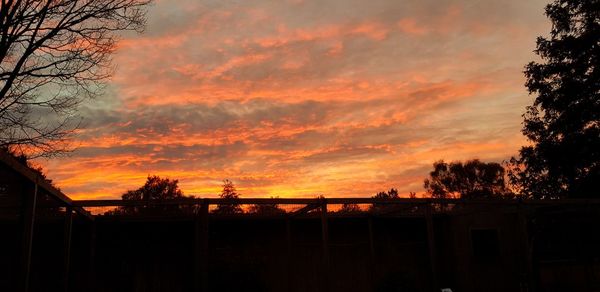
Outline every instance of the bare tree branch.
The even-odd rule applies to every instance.
[[[118,31],[142,31],[145,25],[145,9],[151,0],[0,0],[0,147],[11,147],[33,156],[49,156],[63,153],[68,150],[66,141],[79,124],[76,109],[83,100],[99,96],[104,82],[112,75],[111,56],[118,38]]]

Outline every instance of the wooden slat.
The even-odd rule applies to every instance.
[[[22,247],[21,253],[20,274],[21,280],[20,284],[21,291],[25,292],[29,291],[31,264],[31,257],[33,241],[33,236],[35,221],[35,216],[38,193],[38,186],[34,183],[32,188],[28,185],[24,186],[24,197],[25,205],[23,211],[23,234],[21,247]]]

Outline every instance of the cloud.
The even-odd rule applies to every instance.
[[[103,98],[83,104],[80,112],[84,120],[75,142],[80,148],[69,157],[43,161],[50,176],[70,195],[76,198],[113,197],[142,184],[149,173],[178,178],[185,193],[205,196],[216,195],[223,178],[231,178],[245,196],[312,196],[316,194],[343,196],[365,196],[395,186],[405,193],[422,190],[422,181],[434,161],[478,158],[498,161],[513,155],[524,141],[519,132],[522,111],[529,101],[523,85],[522,68],[531,58],[536,36],[549,30],[543,14],[544,1],[494,1],[438,0],[415,1],[359,0],[295,1],[232,1],[160,0],[150,9],[147,31],[141,35],[126,34],[119,44],[114,60],[117,70]]]

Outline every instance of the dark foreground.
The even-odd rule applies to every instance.
[[[540,201],[495,200],[477,201],[413,199],[241,199],[237,200],[209,199],[158,201],[73,201],[26,168],[0,153],[0,291],[124,291],[128,292],[197,291],[439,291],[444,287],[456,292],[503,291],[600,291],[600,200],[562,200]],[[216,207],[240,204],[245,214],[215,213]]]
[[[73,216],[71,226],[63,210],[52,214],[39,213],[33,230],[29,287],[29,291],[85,291],[437,291],[441,288],[450,288],[454,291],[597,291],[600,287],[600,233],[596,231],[600,213],[596,204],[570,204],[534,205],[514,202],[502,204],[395,204],[374,212],[341,213],[333,211],[323,212],[320,207],[308,212],[273,214],[201,214],[200,208],[191,214],[136,214],[105,216],[95,216],[93,221],[78,215]],[[13,221],[6,218],[0,226],[2,237],[0,244],[0,291],[19,291],[22,268],[23,217]]]

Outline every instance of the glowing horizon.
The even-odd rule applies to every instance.
[[[524,87],[523,66],[534,58],[535,38],[548,32],[550,24],[542,13],[546,1],[435,1],[366,1],[352,0],[305,1],[299,0],[231,3],[222,1],[160,0],[150,7],[146,32],[141,35],[124,35],[114,56],[115,74],[102,98],[84,103],[81,107],[83,126],[76,134],[74,144],[79,147],[71,156],[38,161],[61,189],[72,198],[117,198],[127,190],[141,186],[149,174],[177,179],[184,194],[204,197],[218,195],[223,179],[231,179],[244,197],[313,197],[320,194],[330,197],[370,196],[393,187],[403,194],[423,192],[422,183],[436,160],[448,161],[478,158],[485,161],[502,161],[515,154],[526,141],[520,133],[523,109],[531,102]]]

